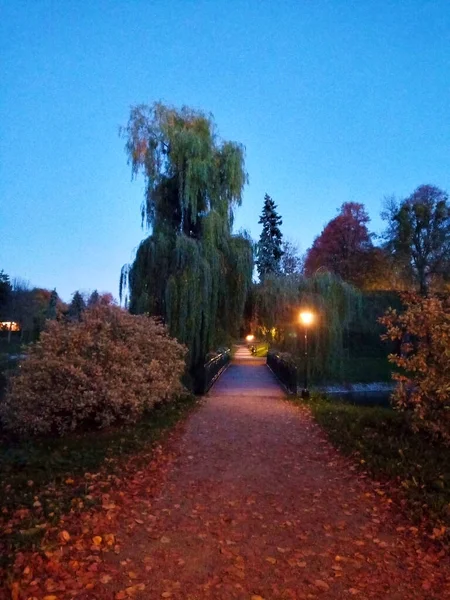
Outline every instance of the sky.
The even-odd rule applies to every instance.
[[[212,113],[221,138],[244,144],[249,182],[236,216],[235,229],[246,228],[256,240],[260,233],[259,219],[265,192],[273,198],[283,219],[282,234],[306,250],[344,201],[362,202],[371,217],[370,229],[378,234],[384,226],[379,216],[385,196],[407,197],[418,185],[430,183],[450,192],[450,2],[446,0],[181,0],[84,1],[0,0],[0,269],[33,285],[56,290],[67,301],[76,289],[110,291],[117,297],[120,267],[131,260],[146,232],[140,228],[140,207],[144,186],[142,177],[133,181],[118,129],[127,122],[131,105],[159,100],[178,107],[185,105]]]

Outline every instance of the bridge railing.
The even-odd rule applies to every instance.
[[[205,363],[198,374],[195,389],[196,393],[201,395],[206,394],[211,387],[221,374],[231,360],[231,349],[224,349]]]
[[[297,367],[291,362],[283,357],[281,353],[273,350],[270,350],[267,355],[267,364],[272,371],[287,389],[289,393],[297,394],[297,380],[298,376],[297,371]]]

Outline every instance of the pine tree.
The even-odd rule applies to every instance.
[[[282,234],[279,227],[282,223],[282,219],[276,210],[277,207],[270,196],[265,194],[263,210],[258,223],[263,225],[263,227],[257,247],[257,261],[256,263],[260,279],[262,282],[267,274],[280,274],[280,262],[283,255],[282,244]]]
[[[99,304],[100,300],[100,296],[97,290],[94,290],[91,294],[88,300],[87,305],[90,308]]]
[[[55,320],[57,317],[57,309],[58,295],[56,291],[56,289],[54,289],[51,293],[46,313],[46,318],[51,320]]]
[[[82,314],[86,308],[86,304],[84,299],[82,295],[79,291],[76,291],[73,296],[69,308],[68,314],[70,319],[77,321],[81,320]]]

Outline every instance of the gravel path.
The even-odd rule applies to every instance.
[[[133,580],[122,578],[120,590],[136,581],[145,582],[145,590],[132,597],[142,598],[207,599],[338,599],[342,598],[406,600],[450,598],[450,572],[447,558],[422,550],[408,525],[395,515],[381,488],[358,475],[352,465],[335,451],[305,409],[300,409],[283,400],[283,392],[262,360],[252,359],[243,351],[213,388],[204,404],[188,421],[165,484],[149,506],[148,500],[136,498],[134,513],[141,515],[143,526],[128,533],[128,542],[124,539],[120,555],[121,565],[133,564]]]

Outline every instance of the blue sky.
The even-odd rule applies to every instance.
[[[421,183],[431,183],[450,191],[450,5],[449,0],[374,0],[225,0],[43,1],[0,0],[0,61],[3,79],[0,94],[0,269],[29,280],[33,285],[54,288],[67,300],[75,289],[117,292],[120,266],[130,260],[142,236],[139,211],[144,181],[133,181],[117,128],[127,122],[130,105],[158,100],[178,106],[184,104],[213,113],[222,137],[244,143],[250,180],[235,226],[248,228],[255,239],[259,236],[258,218],[266,191],[273,197],[284,220],[282,231],[305,251],[345,200],[365,203],[375,232],[383,228],[379,215],[385,195],[407,196]]]

